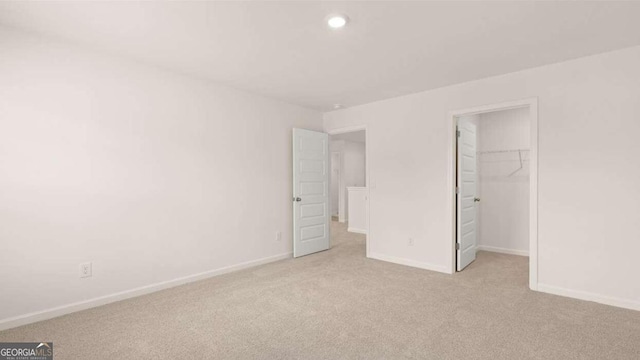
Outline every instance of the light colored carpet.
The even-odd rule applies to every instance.
[[[480,252],[477,260],[466,271],[452,276],[368,259],[364,255],[364,236],[346,233],[345,225],[334,222],[334,247],[328,251],[293,260],[285,260],[34,324],[1,332],[0,341],[54,341],[55,359],[392,359],[640,359],[640,312],[627,310],[529,291],[527,287],[527,258]]]

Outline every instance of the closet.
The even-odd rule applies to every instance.
[[[529,108],[517,108],[460,117],[458,121],[458,182],[460,189],[457,216],[457,230],[462,248],[458,249],[458,270],[460,271],[474,260],[477,251],[489,251],[517,255],[528,256],[529,248],[530,133]]]

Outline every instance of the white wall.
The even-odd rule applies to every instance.
[[[340,184],[341,164],[341,153],[332,151],[331,154],[331,167],[330,190],[331,212],[331,216],[339,216],[339,188]]]
[[[365,156],[365,143],[346,141],[343,151],[345,171],[345,181],[347,187],[356,186],[360,187],[365,186],[365,165],[366,161]]]
[[[332,161],[337,153],[340,160],[338,166],[339,168],[337,184],[334,184],[332,176],[332,183],[330,187],[332,201],[337,197],[338,201],[337,206],[337,212],[340,222],[345,222],[346,216],[346,196],[344,195],[346,191],[346,185],[344,185],[344,165],[343,167],[344,148],[345,140],[337,140],[330,136],[330,151],[332,155]],[[333,201],[331,205],[333,214],[334,205]],[[335,164],[331,164],[332,169],[334,168]]]
[[[348,220],[348,200],[347,187],[358,186],[365,186],[366,179],[366,175],[365,143],[352,141],[331,139],[330,144],[330,151],[340,153],[341,160],[340,183],[337,190],[339,191],[339,219],[342,223]]]
[[[365,187],[347,187],[348,197],[348,226],[347,230],[350,232],[362,233],[366,233],[367,226],[366,221],[366,195],[367,191]]]
[[[0,275],[0,328],[17,324],[15,317],[219,269],[286,256],[291,252],[291,128],[322,129],[320,113],[157,69],[2,30],[0,38]],[[93,278],[79,279],[79,263],[93,261]],[[276,231],[282,231],[282,241],[276,241]]]
[[[522,151],[522,167],[520,171],[520,152],[482,153],[486,151],[500,151],[530,148],[530,125],[528,108],[507,110],[485,113],[478,116],[478,154],[479,195],[481,200],[478,204],[479,217],[480,221],[478,243],[479,249],[525,255],[529,254],[529,175],[529,152]]]
[[[538,289],[551,292],[633,308],[640,309],[640,288],[636,257],[640,250],[640,242],[636,241],[640,230],[640,214],[637,205],[640,201],[640,166],[634,166],[633,159],[640,151],[640,142],[635,139],[640,129],[640,46],[627,49],[391,99],[328,113],[324,117],[325,130],[366,124],[368,133],[370,190],[370,220],[368,240],[370,256],[444,272],[452,268],[451,245],[451,229],[448,194],[449,111],[533,97],[539,98],[539,199]],[[407,239],[414,238],[414,246],[409,246]]]

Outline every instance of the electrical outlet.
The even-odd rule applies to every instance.
[[[278,241],[278,242],[282,240],[282,234],[279,230],[277,233],[276,231],[276,241]]]
[[[88,263],[81,263],[79,267],[80,271],[80,278],[92,277],[92,263],[90,262],[86,262]]]
[[[414,240],[413,238],[409,238],[408,241],[408,246],[413,246],[414,244]]]

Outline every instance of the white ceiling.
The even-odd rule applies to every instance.
[[[458,2],[312,2],[114,2],[0,2],[0,24],[72,41],[215,81],[219,83],[321,110],[330,110],[336,102],[347,107],[369,102],[640,44],[640,2]],[[336,31],[326,27],[325,16],[337,12],[346,14],[352,19],[346,28]]]

